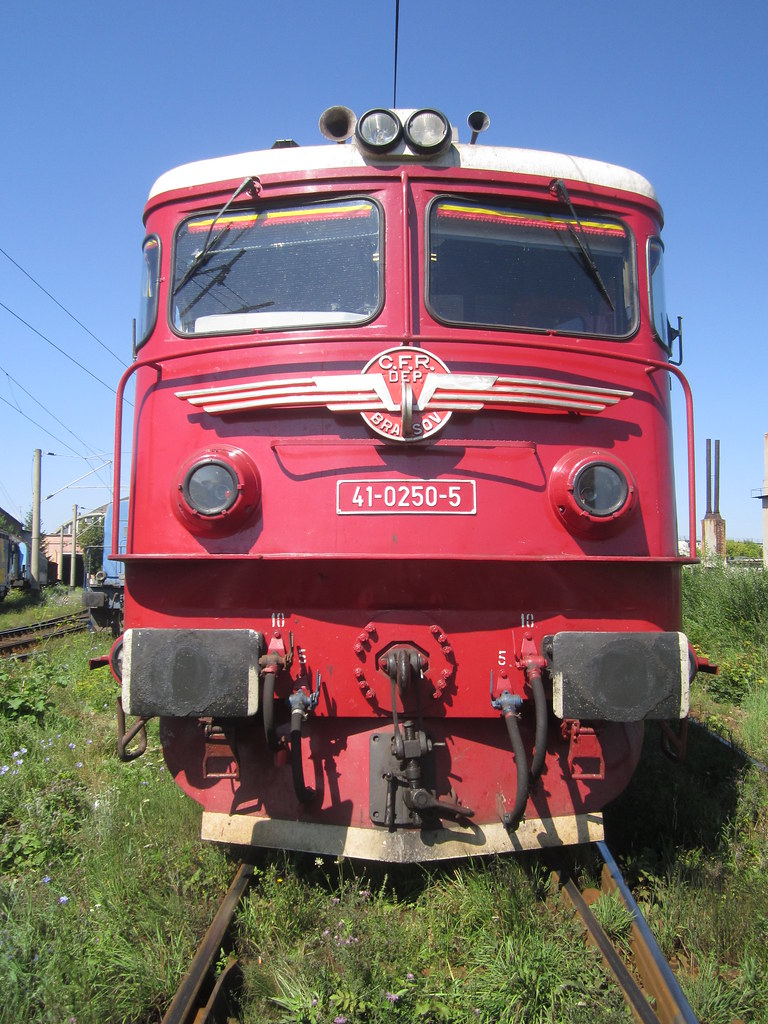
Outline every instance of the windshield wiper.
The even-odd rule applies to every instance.
[[[202,247],[193,256],[187,268],[179,281],[174,287],[172,295],[175,296],[197,271],[208,262],[221,238],[230,230],[226,227],[212,239],[212,233],[216,224],[226,212],[237,197],[245,190],[250,190],[255,199],[261,189],[261,183],[257,177],[253,176],[245,179],[215,216],[212,221]]]
[[[592,255],[586,234],[573,206],[566,185],[562,179],[554,179],[550,184],[549,188],[551,193],[567,206],[578,228],[578,233],[569,222],[568,227],[580,250],[586,266],[604,298],[610,307],[611,311],[615,312],[615,307]]]
[[[193,299],[180,311],[179,315],[182,319],[189,311],[198,302],[216,286],[223,285],[232,268],[237,262],[246,252],[246,248],[241,248],[231,259],[220,267],[209,281]]]

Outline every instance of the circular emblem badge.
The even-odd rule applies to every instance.
[[[375,389],[381,405],[374,411],[365,411],[360,414],[369,427],[382,437],[399,442],[416,442],[440,431],[450,418],[452,412],[428,408],[435,391],[434,375],[449,374],[448,367],[436,356],[424,349],[408,347],[395,347],[380,353],[363,368],[363,374],[377,376],[382,379]]]

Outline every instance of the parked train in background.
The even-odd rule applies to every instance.
[[[4,599],[10,589],[30,589],[31,543],[29,539],[4,531],[0,531],[0,601]],[[43,551],[39,557],[38,582],[39,586],[54,585],[58,579],[58,568],[55,562],[49,560]]]
[[[12,541],[10,536],[5,531],[0,531],[0,602],[4,599],[10,588],[11,582],[11,569]]]
[[[179,785],[203,806],[203,836],[212,840],[394,861],[419,861],[600,839],[603,806],[624,789],[638,762],[646,719],[685,719],[695,659],[681,630],[681,577],[671,439],[671,377],[681,382],[688,416],[689,535],[694,537],[692,399],[679,367],[663,294],[662,210],[650,183],[630,170],[568,155],[476,144],[489,118],[470,114],[468,144],[438,109],[371,110],[359,118],[340,106],[321,116],[321,131],[332,144],[304,147],[283,139],[271,149],[181,166],[157,180],[145,208],[143,305],[137,356],[119,386],[115,478],[119,487],[123,390],[136,380],[126,553],[113,553],[125,566],[125,630],[109,655],[125,712],[144,720],[160,715],[163,754]]]
[[[85,578],[82,600],[83,607],[89,611],[92,627],[98,630],[110,629],[115,637],[119,636],[123,631],[124,573],[122,562],[112,557],[110,545],[112,534],[114,506],[109,505],[104,518],[104,542],[101,551],[100,567],[94,572],[89,572]],[[119,504],[117,555],[124,554],[126,549],[128,514],[128,498],[122,498]]]

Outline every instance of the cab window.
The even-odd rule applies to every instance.
[[[620,338],[628,336],[636,326],[637,304],[632,237],[624,224],[596,213],[578,218],[556,215],[549,210],[518,208],[447,197],[434,200],[430,208],[427,280],[427,306],[436,318],[447,323],[571,334],[584,334]]]
[[[382,299],[380,217],[378,205],[367,199],[359,198],[318,202],[310,205],[275,207],[229,213],[224,216],[202,213],[184,221],[176,233],[170,319],[176,332],[186,335],[214,334],[333,325],[341,326],[366,322],[378,312]]]
[[[142,268],[140,306],[137,328],[136,347],[140,347],[147,339],[156,324],[158,308],[158,293],[160,258],[160,243],[156,237],[149,237],[143,242],[142,253],[143,259]]]

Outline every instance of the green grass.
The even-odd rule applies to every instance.
[[[0,686],[20,688],[31,679],[43,712],[4,714],[0,720],[0,987],[0,1021],[91,1022],[160,1020],[159,1010],[186,967],[230,872],[223,852],[199,843],[199,813],[175,786],[164,767],[156,734],[152,734],[147,756],[126,766],[115,758],[114,709],[116,686],[106,670],[88,673],[88,657],[107,651],[110,641],[85,635],[57,643],[26,664],[0,666],[5,676]]]
[[[389,875],[358,874],[353,865],[288,857],[264,868],[239,917],[240,951],[247,955],[245,1021],[303,1022],[351,1021],[479,1021],[483,1022],[630,1021],[620,996],[606,977],[596,952],[586,946],[569,912],[554,914],[540,900],[534,859],[506,859],[430,869],[396,869]]]
[[[199,842],[200,809],[178,791],[163,764],[156,729],[150,728],[147,755],[126,765],[115,757],[114,707],[117,690],[107,669],[88,672],[87,658],[108,651],[110,637],[83,635],[52,643],[28,662],[0,664],[0,1022],[157,1023],[235,870],[225,851]],[[548,871],[535,855],[424,867],[369,867],[310,856],[261,853],[255,881],[239,913],[234,941],[245,967],[245,992],[237,1021],[372,1024],[383,1022],[626,1022],[628,1013],[595,952],[585,945],[571,913],[550,893]],[[688,761],[675,767],[661,754],[658,728],[650,726],[637,776],[606,814],[607,839],[703,1024],[767,1024],[768,1013],[768,779],[750,763],[701,731],[691,730]],[[700,676],[694,686],[694,707],[756,757],[766,759],[766,588],[764,575],[695,570],[685,573],[686,627],[700,650],[726,667],[721,677]],[[614,900],[602,899],[597,910],[620,946],[627,943],[627,920]],[[573,873],[583,884],[596,884],[600,865],[595,853],[580,848],[570,855]],[[47,602],[0,610],[45,617],[56,613]]]
[[[15,589],[11,590],[0,604],[0,630],[13,628],[38,622],[44,619],[82,610],[82,591],[77,588],[72,589],[60,584],[35,593],[27,590]]]

